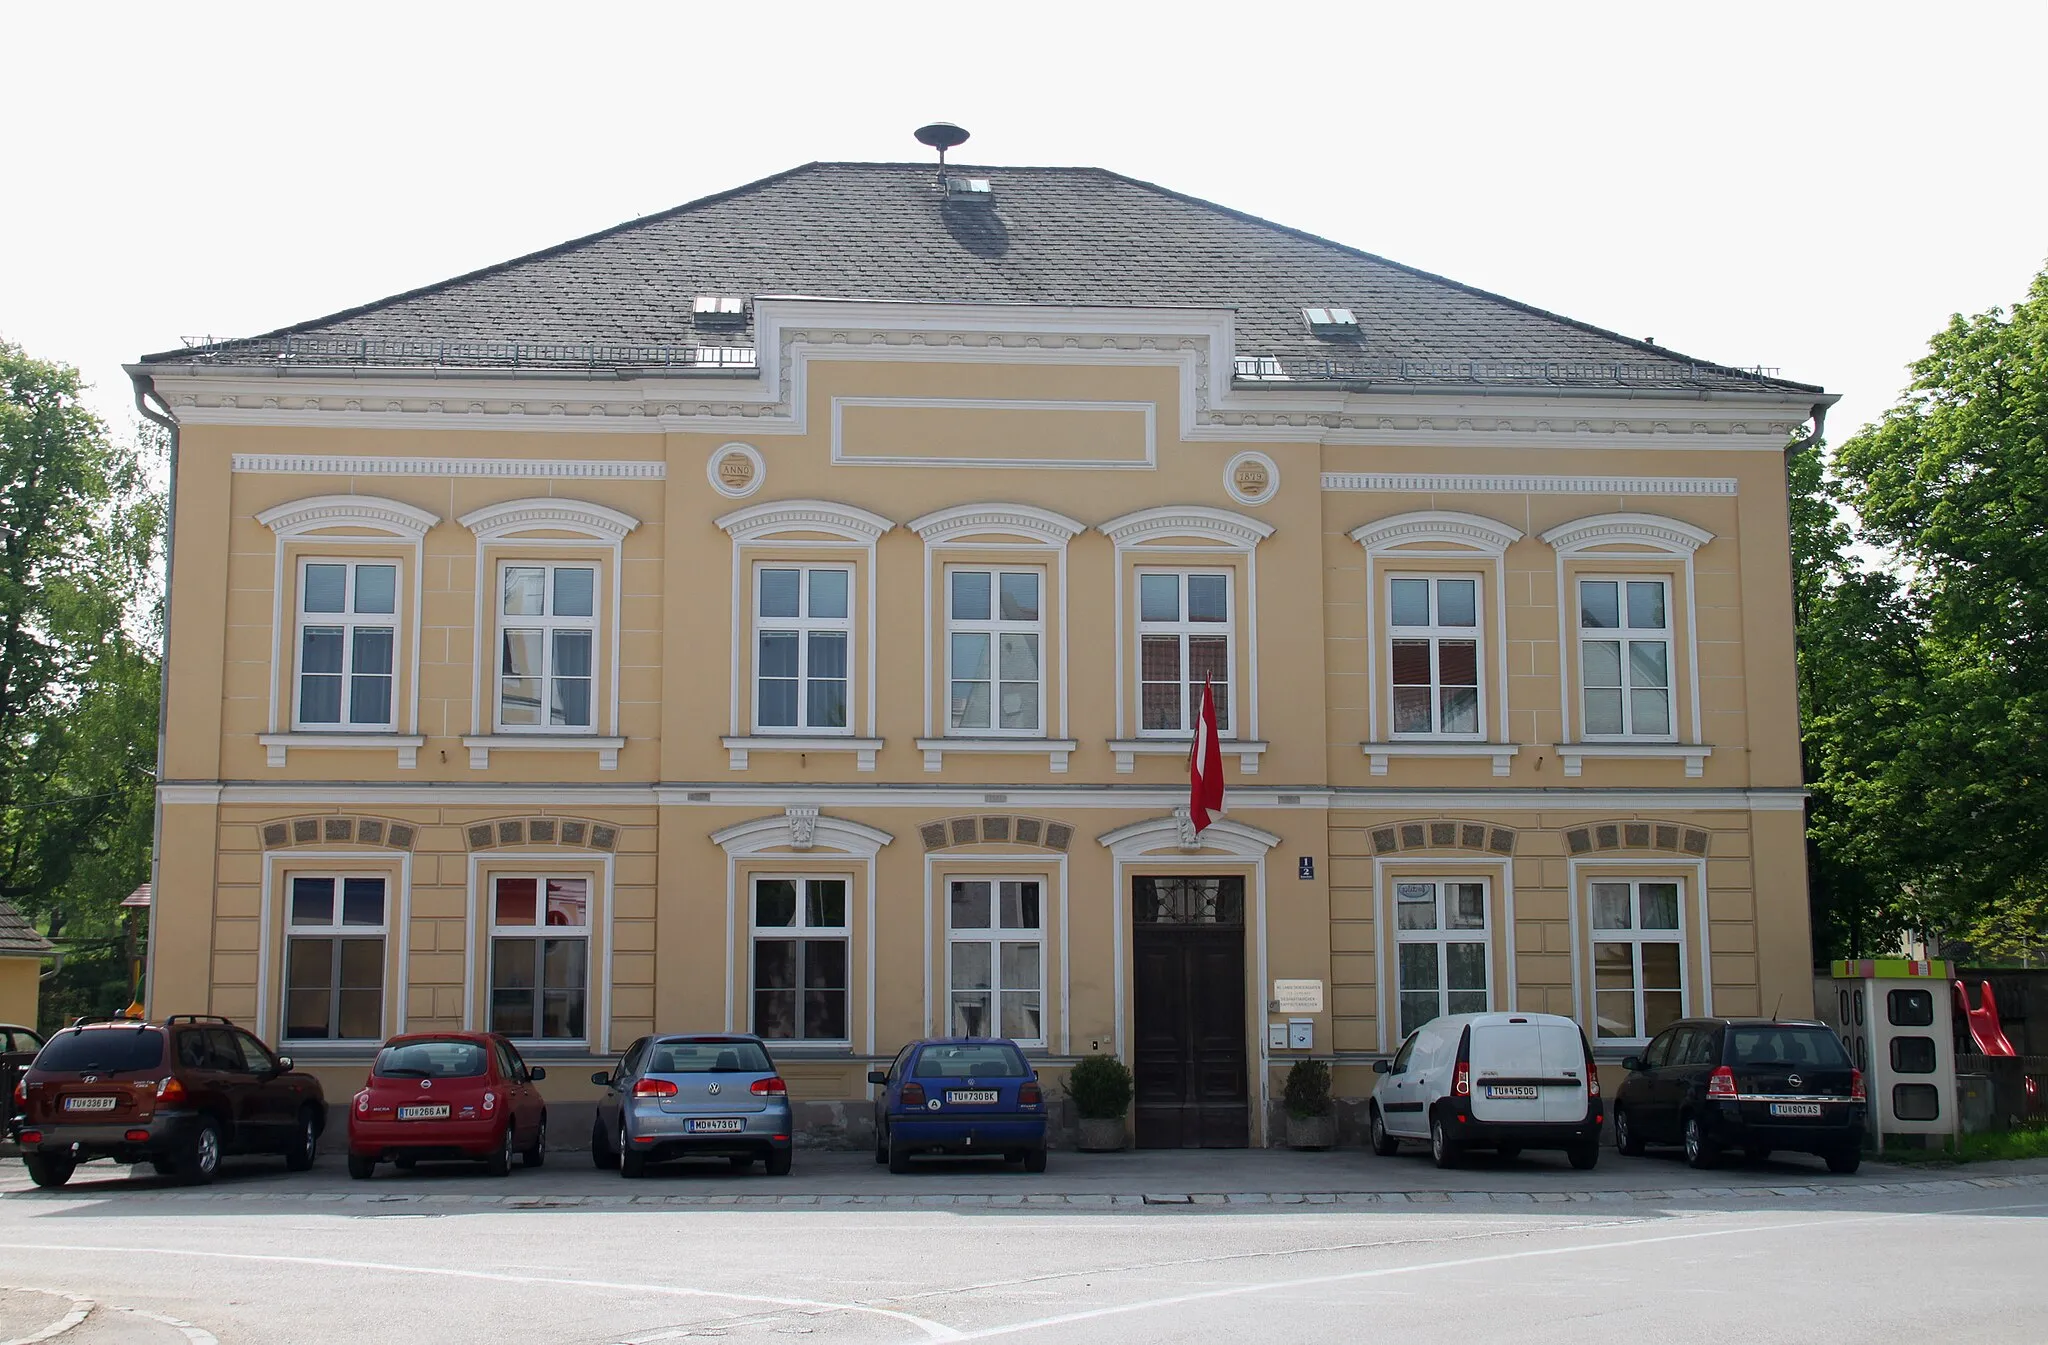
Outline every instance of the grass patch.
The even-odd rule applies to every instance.
[[[1946,1138],[1945,1147],[1937,1149],[1906,1145],[1896,1137],[1888,1142],[1883,1157],[1886,1162],[1944,1164],[2048,1158],[2048,1123],[2037,1123],[2007,1132],[1966,1134]]]

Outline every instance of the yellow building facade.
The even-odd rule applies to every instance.
[[[756,1031],[768,1038],[814,1138],[865,1138],[868,1070],[920,1035],[995,1032],[1019,1039],[1052,1077],[1086,1053],[1115,1053],[1137,1068],[1139,1144],[1264,1144],[1291,1061],[1325,1058],[1353,1108],[1406,1030],[1442,1012],[1519,1008],[1572,1015],[1612,1060],[1679,1015],[1812,1010],[1784,447],[1831,399],[1807,386],[1689,361],[1110,175],[987,169],[976,201],[919,165],[822,165],[455,282],[268,337],[151,357],[132,369],[150,405],[178,425],[166,746],[148,1008],[228,1014],[348,1095],[381,1039],[401,1031],[495,1027],[519,1041],[563,1115],[596,1095],[582,1077],[648,1032]],[[846,260],[821,277],[705,258],[715,240],[802,251],[761,222],[792,200],[840,220],[856,255],[877,211],[899,209],[908,282]],[[1216,280],[1137,273],[1172,242],[1109,243],[1082,205],[1120,215],[1126,195],[1200,240],[1277,249],[1230,304]],[[1205,683],[1217,695],[1229,812],[1198,837],[1186,821],[1188,740]],[[1060,255],[1102,261],[1099,277],[997,296],[986,270]],[[672,308],[662,339],[630,347],[592,315]],[[1387,355],[1399,332],[1475,342],[1461,365]]]

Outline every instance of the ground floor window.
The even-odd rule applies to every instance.
[[[1043,913],[1041,880],[961,878],[949,882],[948,923],[948,974],[951,1033],[965,1036],[1001,1036],[1034,1045],[1043,1043]]]
[[[490,1029],[516,1039],[549,1040],[582,1040],[587,1038],[591,880],[587,877],[545,877],[530,875],[502,875],[492,878],[492,929],[490,965]]]
[[[381,1039],[389,880],[382,876],[294,875],[289,882],[285,960],[285,1039]]]
[[[1477,880],[1404,879],[1394,883],[1398,1017],[1400,1034],[1404,1037],[1434,1018],[1445,1015],[1486,1011],[1489,1007],[1487,883]]]
[[[844,878],[758,878],[753,881],[751,898],[753,987],[752,1030],[766,1040],[849,1041],[850,932],[848,924],[849,881]]]
[[[1650,1039],[1683,1016],[1681,886],[1675,879],[1593,881],[1589,887],[1593,949],[1596,1034],[1599,1039]]]

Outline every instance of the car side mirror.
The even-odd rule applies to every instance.
[[[1643,1070],[1645,1066],[1641,1058],[1636,1056],[1627,1056],[1621,1062],[1623,1069],[1633,1072]]]
[[[279,1055],[277,1059],[277,1069],[279,1073],[289,1073],[295,1068],[292,1058],[287,1055]]]
[[[867,1082],[871,1085],[885,1085],[887,1081],[887,1074],[882,1071],[869,1071],[867,1075]]]
[[[543,1080],[546,1076],[546,1071],[544,1067],[534,1067],[530,1066],[527,1071],[529,1080],[536,1082]]]
[[[614,1081],[611,1072],[601,1070],[592,1073],[590,1077],[592,1083],[599,1086],[610,1087]]]
[[[1392,1072],[1391,1061],[1384,1059],[1377,1059],[1372,1064],[1373,1073],[1385,1075]]]

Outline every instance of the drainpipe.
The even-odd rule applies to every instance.
[[[1804,723],[1803,688],[1797,665],[1799,654],[1797,577],[1788,566],[1788,582],[1791,592],[1791,609],[1794,615],[1795,674],[1792,680],[1795,720],[1800,736],[1801,791],[1807,783],[1807,762],[1803,731]],[[1835,398],[1814,403],[1810,416],[1812,429],[1788,443],[1783,453],[1787,476],[1787,496],[1789,509],[1789,474],[1792,461],[1796,455],[1818,446],[1823,439],[1826,415]],[[1812,866],[1809,861],[1805,883],[1808,906],[1809,932],[1809,962],[1812,962]],[[1802,799],[1802,833],[1811,825],[1810,800]],[[1808,843],[1802,834],[1802,848]]]
[[[151,904],[145,958],[144,986],[141,997],[147,1017],[153,997],[159,922],[154,906],[161,891],[161,854],[164,826],[164,810],[161,791],[165,772],[170,675],[169,651],[180,434],[178,424],[149,374],[130,370],[136,409],[148,420],[165,428],[169,434],[169,480],[164,539],[166,561],[162,640],[160,654],[159,713],[151,868]],[[152,410],[148,400],[154,399],[162,411]]]

